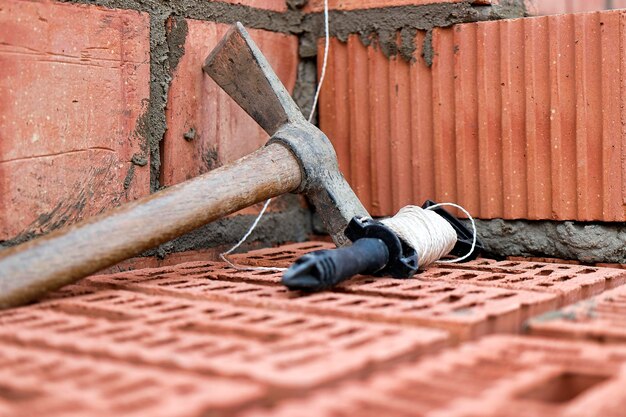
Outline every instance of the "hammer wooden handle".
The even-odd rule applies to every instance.
[[[49,291],[54,290],[186,233],[221,217],[272,197],[296,190],[301,182],[301,171],[298,162],[289,150],[280,144],[271,144],[231,164],[131,203],[127,204],[102,215],[21,245],[0,252],[0,308],[16,306],[35,300]]]

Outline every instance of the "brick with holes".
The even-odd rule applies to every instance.
[[[613,269],[592,267],[569,264],[530,262],[520,260],[500,262],[488,259],[479,259],[471,262],[458,264],[439,264],[419,273],[416,277],[423,280],[436,280],[499,288],[552,293],[558,295],[558,306],[570,304],[626,283],[626,272]],[[274,266],[287,267],[300,257],[310,251],[330,248],[334,246],[325,242],[307,242],[272,248],[252,251],[246,254],[237,255],[236,261],[241,264],[257,266]]]
[[[315,417],[348,416],[386,416],[390,417],[429,416],[467,417],[594,416],[613,417],[622,416],[626,401],[623,390],[626,379],[626,347],[605,347],[591,343],[569,342],[514,336],[494,336],[411,363],[399,365],[396,369],[375,375],[363,381],[316,392],[307,398],[284,402],[273,409],[259,409],[245,413],[244,417],[285,416]]]
[[[626,271],[608,268],[601,268],[569,264],[516,261],[495,261],[487,259],[481,259],[463,264],[440,264],[438,268],[431,268],[420,276],[424,279],[434,279],[511,289],[553,293],[559,295],[559,305],[566,305],[598,294],[626,283]]]
[[[88,416],[149,416],[154,417],[175,415],[179,417],[204,415],[208,412],[221,412],[250,403],[266,394],[265,388],[256,383],[216,377],[209,377],[128,363],[122,363],[101,357],[96,358],[48,349],[12,344],[4,341],[0,346],[0,416],[29,417],[38,415],[71,417]]]
[[[383,324],[368,324],[353,320],[323,317],[301,313],[249,307],[202,300],[187,300],[175,297],[118,290],[104,290],[94,294],[52,301],[27,308],[0,313],[0,339],[28,345],[34,345],[149,364],[230,376],[244,375],[277,386],[286,387],[310,387],[374,369],[390,361],[419,355],[444,346],[448,338],[445,332],[430,329],[401,327]],[[189,283],[183,275],[174,281],[179,289],[193,289],[201,280]]]
[[[344,283],[333,291],[313,294],[290,292],[279,284],[281,273],[265,271],[241,271],[221,266],[217,263],[187,264],[137,273],[129,272],[108,276],[91,277],[89,281],[96,285],[202,300],[226,301],[234,304],[318,314],[333,317],[341,316],[358,320],[433,327],[450,331],[456,339],[471,339],[485,334],[501,332],[518,332],[523,321],[535,315],[557,308],[558,297],[551,294],[418,279],[401,280],[385,278],[363,277]]]
[[[584,339],[597,341],[608,344],[622,344],[626,342],[626,287],[619,287],[592,298],[564,308],[558,311],[547,313],[531,320],[528,324],[528,329],[531,334],[536,335],[555,337],[565,339]]]

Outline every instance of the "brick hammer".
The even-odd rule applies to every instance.
[[[207,58],[203,68],[271,137],[267,145],[251,154],[223,167],[117,208],[107,213],[0,252],[0,308],[16,306],[36,300],[48,292],[64,286],[236,211],[278,195],[291,192],[304,193],[315,206],[334,241],[340,247],[350,242],[343,233],[351,219],[370,216],[340,172],[332,143],[318,128],[307,122],[294,102],[242,25],[236,23]]]

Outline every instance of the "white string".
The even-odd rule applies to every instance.
[[[255,229],[263,216],[272,199],[266,200],[262,209],[246,233],[233,247],[219,255],[221,259],[227,263],[230,266],[238,270],[262,270],[279,272],[287,270],[285,268],[263,267],[248,267],[236,265],[225,257],[230,254],[242,245]],[[325,42],[322,69],[314,97],[314,101],[307,121],[311,122],[315,113],[317,104],[326,73],[328,59],[328,55],[330,46],[329,41],[329,11],[328,0],[324,0],[324,18]]]
[[[393,217],[381,221],[417,252],[419,269],[437,262],[450,263],[459,262],[469,257],[474,250],[477,240],[475,223],[471,215],[462,207],[453,203],[440,203],[424,209],[418,206],[407,206],[403,208]],[[458,208],[466,214],[472,223],[473,233],[473,241],[470,251],[462,257],[451,260],[439,260],[452,250],[457,240],[457,234],[453,227],[442,217],[430,210],[444,206],[450,206]]]
[[[465,208],[457,204],[453,203],[439,203],[434,205],[427,208],[427,210],[432,210],[439,207],[448,206],[456,208],[462,211],[467,217],[470,221],[472,226],[472,235],[473,235],[471,247],[467,254],[461,257],[453,259],[447,260],[439,260],[438,263],[457,263],[462,261],[466,259],[471,256],[475,249],[477,241],[477,230],[474,218],[471,215]]]
[[[330,47],[329,40],[329,15],[328,0],[324,0],[324,18],[325,38],[325,42],[323,59],[322,70],[320,75],[320,79],[317,87],[309,117],[307,121],[311,122],[315,113],[317,104],[321,90],[321,87],[325,78],[329,51]]]
[[[247,270],[263,270],[279,272],[287,270],[286,268],[264,267],[249,267],[237,265],[230,261],[226,256],[230,254],[242,245],[251,234],[258,224],[261,218],[267,209],[272,199],[267,199],[262,209],[257,217],[244,236],[232,247],[228,250],[224,252],[219,255],[221,259],[234,269],[246,271]]]

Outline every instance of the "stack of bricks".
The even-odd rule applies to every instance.
[[[52,294],[35,305],[0,312],[0,415],[26,416],[44,412],[51,416],[84,415],[252,416],[425,415],[474,416],[618,416],[623,411],[626,355],[623,305],[626,271],[566,264],[481,259],[460,265],[440,264],[406,280],[360,275],[325,293],[309,294],[289,291],[280,284],[280,273],[264,270],[237,270],[223,263],[207,261],[94,276]],[[327,242],[308,242],[236,255],[232,260],[243,266],[286,266],[310,251],[331,248]]]
[[[190,416],[375,416],[620,416],[626,403],[625,269],[519,258],[500,261],[481,259],[460,265],[437,265],[408,280],[360,275],[327,292],[312,294],[287,291],[276,271],[234,269],[213,259],[222,246],[241,237],[256,207],[160,248],[156,253],[181,252],[167,259],[132,260],[116,269],[154,267],[92,276],[52,294],[34,305],[0,312],[0,416]],[[579,11],[583,2],[564,2],[550,11],[537,1],[331,0],[331,47],[328,76],[322,92],[318,122],[335,144],[343,171],[373,215],[391,215],[401,206],[428,198],[458,201],[482,219],[624,222],[626,199],[623,130],[623,11],[479,22],[495,18]],[[212,170],[261,146],[268,137],[199,69],[230,23],[241,19],[298,102],[309,103],[315,77],[316,45],[322,45],[321,1],[265,0],[138,2],[99,0],[50,1],[0,0],[0,245],[13,245]],[[269,241],[302,240],[310,230],[309,212],[293,196],[277,200],[261,233]],[[285,267],[307,252],[331,247],[327,242],[308,242],[233,256],[239,265]],[[585,7],[601,11],[609,2],[585,2]]]

